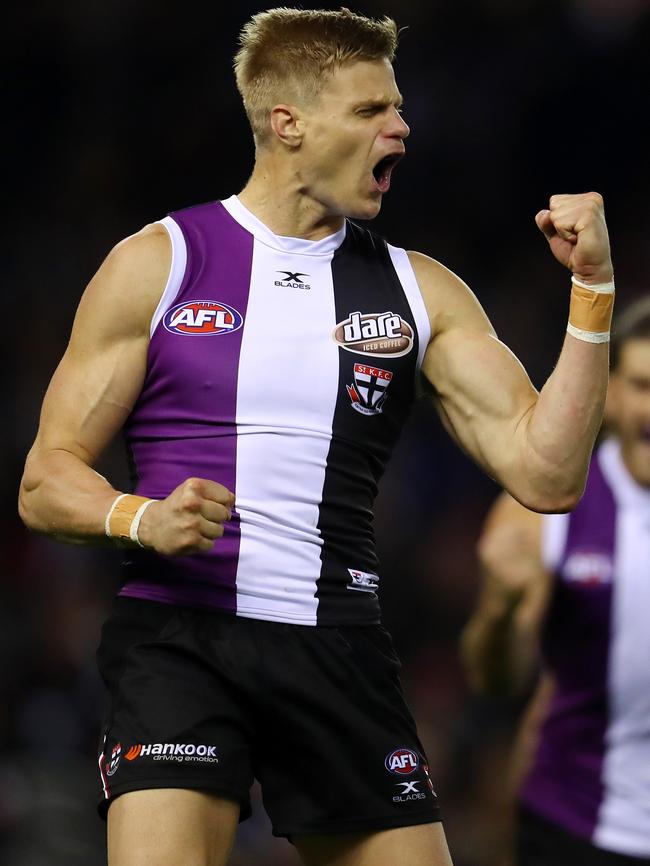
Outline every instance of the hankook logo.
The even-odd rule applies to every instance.
[[[379,357],[400,357],[410,352],[413,346],[413,328],[397,314],[390,311],[380,313],[362,313],[358,311],[350,314],[349,318],[337,324],[332,336],[341,348],[357,354],[369,354]]]

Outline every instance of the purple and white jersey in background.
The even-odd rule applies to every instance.
[[[557,575],[543,640],[544,663],[556,682],[556,689],[544,725],[534,763],[521,791],[521,802],[530,810],[599,847],[630,856],[650,858],[650,490],[637,485],[626,470],[617,440],[606,440],[592,460],[585,496],[573,513],[565,515],[547,515],[544,519],[544,554],[547,567]]]
[[[276,236],[234,197],[184,210],[161,221],[171,235],[173,254],[170,277],[152,321],[145,384],[125,428],[138,494],[162,499],[189,477],[213,479],[236,493],[236,511],[211,552],[170,559],[146,552],[129,553],[122,594],[176,604],[214,608],[248,617],[311,625],[378,622],[378,568],[372,525],[372,509],[378,482],[414,398],[416,381],[431,332],[427,313],[406,253],[348,221],[337,234],[315,241]]]

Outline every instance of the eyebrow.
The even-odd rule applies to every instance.
[[[404,100],[400,93],[397,98],[392,100],[384,99],[375,99],[363,100],[355,104],[353,109],[357,109],[361,107],[368,108],[384,108],[393,105],[398,109],[403,106]]]

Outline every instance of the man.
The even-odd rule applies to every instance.
[[[539,515],[527,510],[504,494],[490,512],[479,550],[486,577],[479,604],[463,635],[464,656],[472,683],[483,692],[518,692],[532,677],[542,655],[543,671],[514,755],[516,767],[526,766],[519,792],[520,807],[516,864],[520,866],[552,866],[650,863],[650,633],[647,620],[650,594],[650,296],[631,306],[620,318],[614,331],[612,375],[606,413],[614,435],[605,440],[593,457],[584,498],[571,514]]]
[[[246,817],[251,778],[259,777],[275,834],[291,837],[305,864],[441,864],[450,863],[424,754],[401,693],[391,641],[379,624],[377,563],[370,520],[377,483],[408,410],[420,370],[435,388],[441,413],[461,445],[523,503],[540,510],[569,510],[580,497],[606,391],[609,320],[613,295],[612,268],[601,197],[595,194],[556,196],[536,220],[557,258],[573,272],[572,320],[557,368],[539,395],[512,354],[498,341],[478,302],[462,281],[427,256],[397,249],[345,219],[376,217],[409,133],[391,65],[397,42],[397,25],[350,13],[276,9],[256,15],[244,28],[235,63],[237,82],[255,136],[256,162],[250,181],[238,196],[179,212],[119,243],[103,264],[81,300],[70,345],[46,395],[38,438],[28,458],[21,494],[21,513],[28,527],[74,543],[96,543],[109,537],[129,548],[122,594],[103,634],[98,661],[110,695],[100,762],[111,864],[224,864],[239,817]],[[90,468],[108,441],[123,427],[132,454],[138,495],[121,494]]]

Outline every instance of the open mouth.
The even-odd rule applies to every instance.
[[[393,153],[382,158],[375,166],[372,171],[373,176],[378,189],[383,193],[389,190],[392,170],[402,157],[404,153]]]

